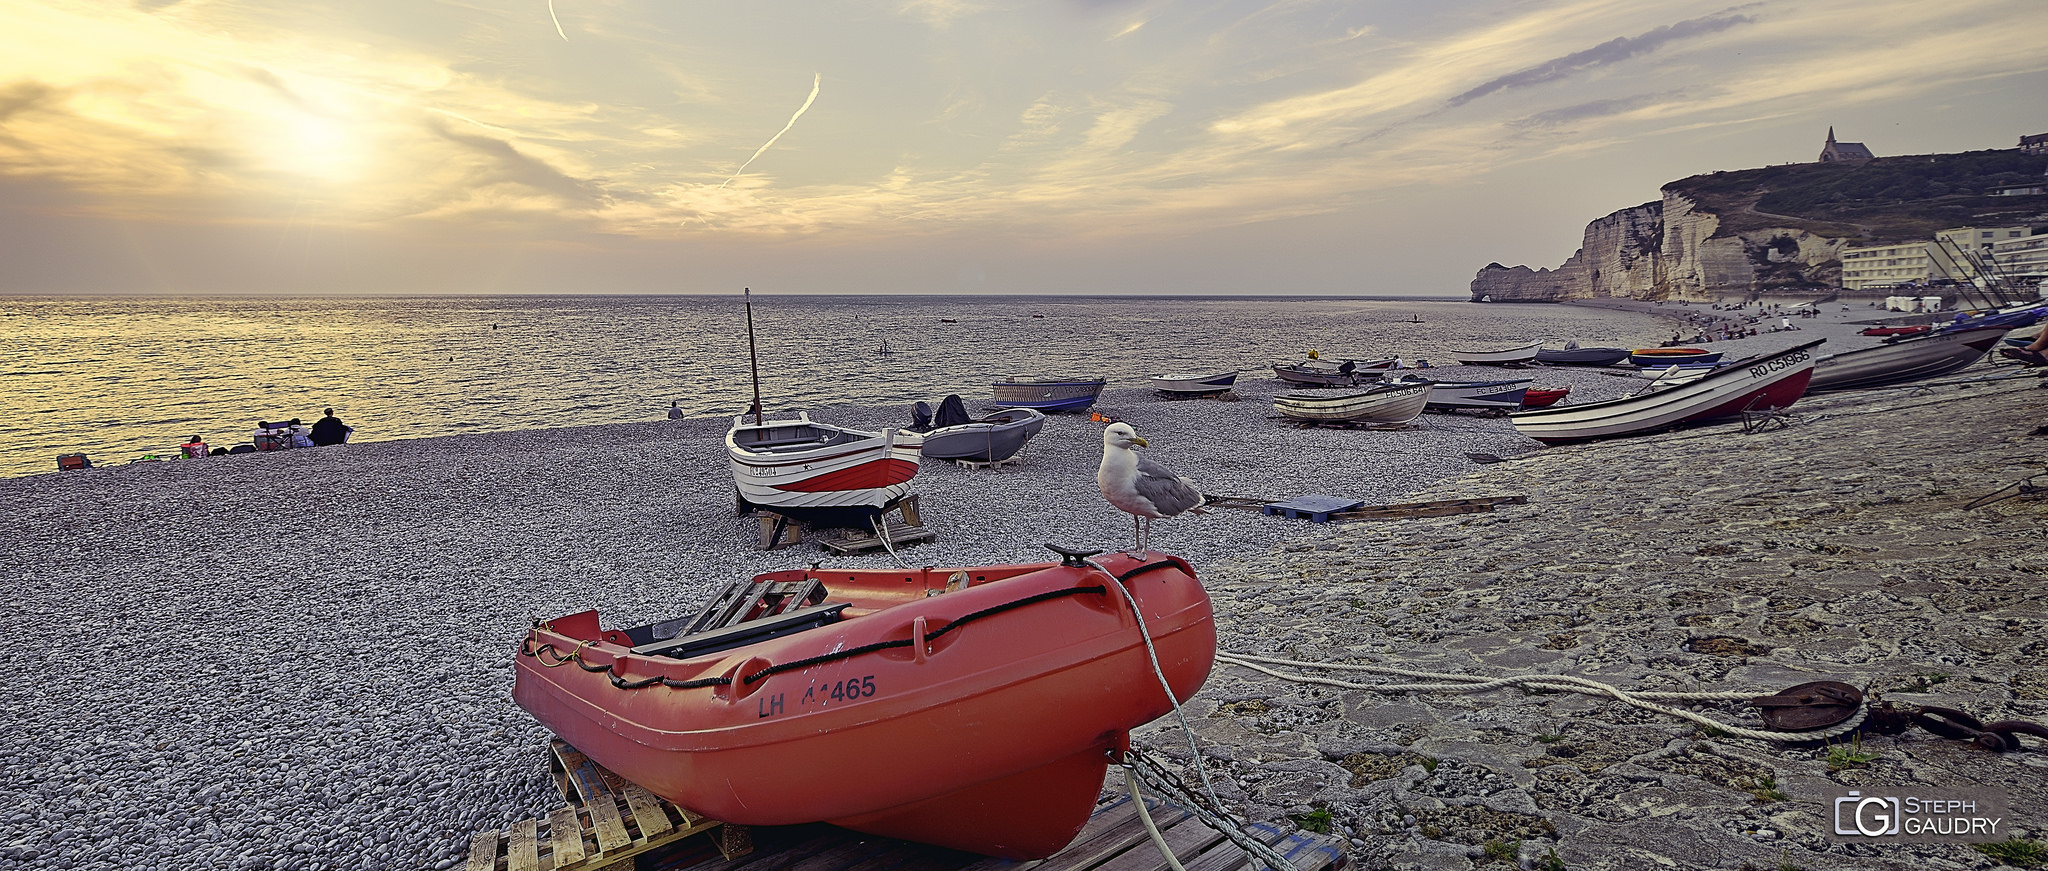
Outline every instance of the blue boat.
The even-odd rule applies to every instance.
[[[1106,378],[1058,378],[1012,377],[993,384],[993,405],[1002,408],[1030,408],[1045,412],[1080,411],[1091,407],[1106,384]]]

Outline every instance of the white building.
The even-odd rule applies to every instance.
[[[2001,271],[2005,263],[1997,253],[2000,245],[2015,246],[2035,237],[2030,227],[1966,227],[1938,231],[1933,241],[1880,246],[1844,248],[1841,256],[1842,270],[1841,286],[1846,289],[1928,284],[1932,282],[1960,282],[1981,284],[1981,273]],[[2014,247],[2014,250],[2036,251],[2037,249]],[[2048,255],[2042,251],[2034,256]]]

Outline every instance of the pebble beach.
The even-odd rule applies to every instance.
[[[437,437],[0,479],[1,561],[20,635],[4,654],[12,676],[1,688],[0,869],[443,869],[459,865],[473,832],[540,815],[560,803],[542,760],[549,735],[510,700],[512,650],[530,621],[596,607],[609,627],[676,617],[731,580],[816,562],[852,568],[891,566],[889,554],[837,557],[812,544],[760,552],[755,519],[734,515],[722,420],[705,418]],[[1327,493],[1378,503],[1507,495],[1528,499],[1493,512],[1389,522],[1315,524],[1228,508],[1156,522],[1152,546],[1188,558],[1215,599],[1222,649],[1309,661],[1375,662],[1428,671],[1576,673],[1641,688],[1775,689],[1825,677],[1999,719],[2048,720],[2047,499],[2023,496],[1967,509],[1966,504],[2048,470],[2048,381],[1996,359],[1920,388],[1855,391],[1802,399],[1783,426],[1749,434],[1733,423],[1577,446],[1545,449],[1497,417],[1436,413],[1391,430],[1295,429],[1271,418],[1272,372],[1244,370],[1232,400],[1163,401],[1139,385],[1111,386],[1097,406],[1150,440],[1149,456],[1219,495],[1267,499]],[[1363,868],[1527,867],[1553,853],[1570,868],[1994,868],[1998,860],[1965,846],[1847,846],[1827,841],[1819,792],[1827,783],[1997,785],[2010,791],[2014,831],[2038,840],[2048,823],[2048,751],[1996,754],[1922,732],[1863,739],[1874,759],[1830,771],[1827,750],[1724,737],[1607,700],[1521,691],[1412,695],[1296,684],[1221,663],[1187,710],[1222,797],[1248,819],[1285,822],[1322,811]],[[1132,523],[1095,492],[1101,426],[1084,415],[1055,415],[1015,466],[980,470],[928,463],[915,481],[923,516],[938,538],[901,551],[908,565],[977,565],[1050,560],[1046,545],[1128,548]],[[1825,352],[1870,343],[1855,331],[1886,314],[1856,305],[1711,348],[1739,357],[1826,337]],[[1515,372],[1584,402],[1621,396],[1646,383],[1629,371],[1546,368]],[[816,419],[875,429],[909,423],[908,407],[808,408]],[[1192,764],[1185,742],[1160,722],[1138,737],[1177,765]],[[1613,303],[1681,325],[1708,308]],[[1701,713],[1754,728],[1754,711],[1715,703]],[[1433,378],[1505,378],[1504,369],[1442,367]]]

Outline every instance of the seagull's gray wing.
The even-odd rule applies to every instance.
[[[1196,507],[1204,502],[1201,493],[1165,467],[1140,454],[1137,464],[1137,476],[1134,485],[1138,494],[1150,501],[1161,516],[1175,516]]]

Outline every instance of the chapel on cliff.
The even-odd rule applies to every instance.
[[[1875,155],[1862,143],[1850,142],[1837,142],[1833,128],[1830,126],[1824,147],[1817,162],[1835,162],[1869,160],[1874,159]]]

